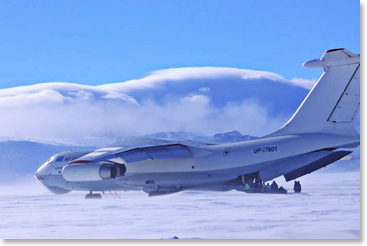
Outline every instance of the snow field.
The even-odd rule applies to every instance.
[[[290,193],[286,195],[268,194],[248,194],[236,191],[220,192],[187,191],[170,195],[149,198],[144,192],[118,192],[119,198],[104,196],[102,200],[84,200],[84,192],[74,192],[61,196],[52,194],[45,190],[35,181],[17,186],[2,186],[0,196],[0,237],[4,239],[98,239],[154,239],[178,237],[182,239],[334,239],[360,239],[360,172],[348,172],[346,173],[315,173],[301,178],[302,194],[293,194],[293,182],[286,183],[282,177],[277,179],[278,184],[284,186]]]

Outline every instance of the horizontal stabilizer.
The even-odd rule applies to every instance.
[[[326,51],[321,58],[307,61],[303,64],[304,67],[313,68],[323,67],[324,68],[341,65],[346,65],[358,63],[360,62],[360,55],[355,54],[345,49],[341,48],[337,49],[331,49]]]

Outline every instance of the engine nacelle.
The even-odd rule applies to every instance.
[[[102,180],[113,179],[117,177],[123,176],[126,171],[125,165],[120,165],[98,164],[93,164],[87,163],[89,164],[74,164],[66,165],[63,169],[62,173],[65,180],[70,181],[93,181]]]

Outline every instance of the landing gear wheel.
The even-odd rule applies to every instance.
[[[92,194],[92,192],[91,192],[85,196],[85,199],[102,199],[102,198],[101,194],[96,193],[98,194]]]

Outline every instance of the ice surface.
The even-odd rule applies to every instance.
[[[107,238],[116,239],[149,238],[156,239],[177,237],[181,239],[195,238],[218,239],[257,239],[276,238],[287,239],[322,238],[335,239],[342,238],[355,239],[360,238],[360,172],[347,172],[345,173],[316,173],[300,178],[303,190],[301,194],[292,193],[293,182],[286,183],[282,177],[277,179],[278,184],[284,186],[291,193],[286,195],[266,194],[248,194],[236,191],[224,192],[209,192],[189,191],[158,197],[148,197],[144,192],[119,192],[119,198],[105,197],[101,200],[85,200],[83,192],[74,192],[64,195],[54,195],[45,190],[32,178],[25,179],[23,184],[16,186],[0,186],[0,237],[8,239],[15,238],[68,238],[72,239],[79,238]]]

